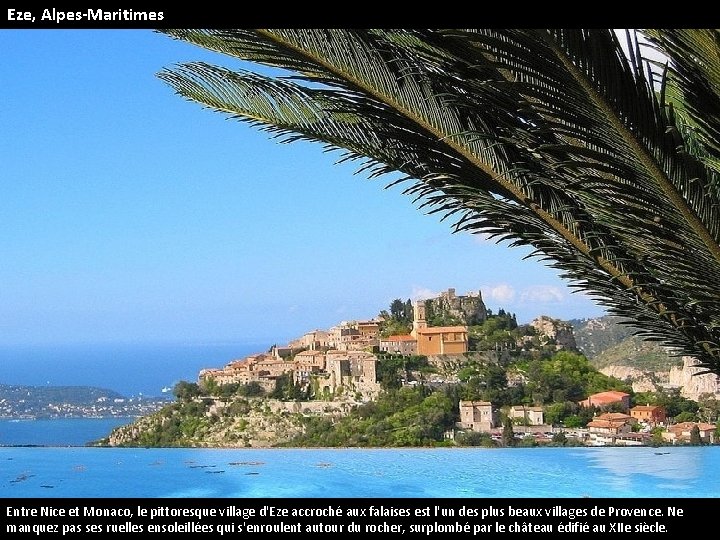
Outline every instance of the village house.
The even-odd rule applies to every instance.
[[[359,393],[366,399],[377,396],[381,392],[381,387],[377,380],[377,358],[373,354],[361,351],[328,351],[325,360],[325,371],[327,375],[327,385],[321,390],[334,393],[340,388]]]
[[[293,379],[296,384],[303,385],[309,382],[311,375],[319,373],[325,369],[325,354],[321,351],[310,350],[301,352],[294,356]]]
[[[218,385],[259,383],[266,391],[273,391],[277,378],[290,372],[295,383],[302,386],[311,383],[314,377],[318,382],[317,389],[326,394],[335,394],[342,389],[361,395],[364,400],[379,394],[381,388],[377,380],[376,366],[377,360],[373,354],[361,351],[344,351],[332,350],[325,352],[316,349],[298,352],[292,360],[277,357],[273,354],[262,354],[252,355],[240,360],[234,360],[221,369],[204,369],[199,372],[199,383],[206,383],[211,380]]]
[[[715,431],[717,428],[715,424],[690,422],[682,422],[668,426],[667,431],[662,433],[663,440],[673,444],[680,443],[689,443],[691,439],[691,433],[694,427],[698,426],[700,439],[704,444],[713,444],[715,441]]]
[[[368,320],[344,321],[338,325],[330,328],[328,342],[329,348],[344,351],[370,351],[379,346],[379,333],[382,322],[378,319],[372,319]]]
[[[356,329],[363,338],[374,340],[378,340],[382,321],[379,319],[371,319],[369,320],[364,320],[352,321],[350,324],[351,327]]]
[[[489,432],[495,427],[494,414],[491,402],[481,401],[459,401],[460,417],[460,421],[457,426],[463,429],[467,429],[478,432]]]
[[[211,380],[217,385],[240,384],[245,385],[251,382],[257,382],[267,391],[273,391],[277,377],[293,369],[293,363],[278,359],[274,355],[263,353],[249,356],[243,359],[230,361],[223,369],[204,369],[200,371],[198,379],[201,383]]]
[[[637,421],[653,426],[665,424],[666,416],[665,410],[662,406],[648,405],[643,406],[641,405],[630,408],[630,415]]]
[[[329,331],[330,337],[330,345],[332,349],[343,350],[347,350],[351,348],[351,343],[361,339],[361,334],[356,328],[352,328],[345,323],[341,323],[340,325],[332,327]]]
[[[413,355],[417,354],[417,340],[411,335],[406,334],[402,335],[392,335],[385,338],[381,338],[379,344],[379,350],[383,352],[407,356]]]
[[[544,412],[542,407],[534,406],[516,405],[509,408],[508,416],[516,423],[519,421],[522,425],[529,426],[535,426],[544,425]]]
[[[585,400],[579,402],[578,405],[585,407],[596,407],[603,409],[615,404],[619,404],[623,411],[627,412],[630,407],[630,395],[624,392],[616,391],[606,391],[591,395]]]
[[[320,350],[330,348],[330,332],[325,331],[317,329],[306,333],[301,337],[293,341],[288,344],[289,347],[310,350]]]
[[[294,362],[290,360],[278,359],[273,356],[268,354],[259,355],[255,358],[253,370],[259,373],[261,376],[269,378],[276,378],[281,376],[286,373],[294,370],[295,366]]]
[[[621,440],[626,436],[632,433],[632,427],[635,421],[631,416],[623,413],[605,413],[596,417],[587,424],[591,444],[596,446],[607,445],[621,444]]]

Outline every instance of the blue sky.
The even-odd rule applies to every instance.
[[[285,341],[314,328],[326,328],[342,320],[373,317],[395,298],[414,298],[454,287],[458,294],[481,289],[489,309],[514,311],[522,323],[544,314],[565,319],[601,315],[604,311],[583,294],[574,294],[556,272],[535,260],[521,260],[529,252],[466,234],[451,235],[451,224],[424,213],[398,188],[384,189],[386,181],[357,176],[353,165],[335,165],[338,156],[310,143],[279,144],[260,131],[181,99],[155,76],[158,71],[181,61],[204,60],[240,67],[241,63],[147,30],[0,30],[2,98],[0,102],[2,178],[0,192],[0,344],[127,342],[216,342],[246,340]]]

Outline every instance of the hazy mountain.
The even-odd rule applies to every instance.
[[[633,336],[633,327],[622,324],[623,318],[609,316],[599,318],[571,320],[577,345],[580,351],[584,353],[598,369],[611,365],[631,366],[641,370],[654,371],[668,371],[672,365],[681,365],[679,358],[672,356],[656,342],[645,341],[640,338]]]

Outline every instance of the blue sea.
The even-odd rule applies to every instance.
[[[327,497],[426,498],[715,498],[720,497],[720,447],[639,448],[554,448],[498,449],[462,448],[422,449],[139,449],[95,448],[0,448],[0,497],[169,498],[323,498]]]
[[[28,420],[8,419],[0,419],[0,446],[16,446],[20,445],[29,446],[82,446],[107,436],[116,427],[130,423],[135,419],[131,417],[111,417],[109,418],[69,418]]]
[[[65,386],[88,385],[114,390],[128,397],[143,395],[148,397],[161,396],[164,389],[170,388],[179,380],[196,381],[200,369],[211,367],[222,367],[232,360],[254,353],[266,351],[271,344],[248,342],[230,342],[226,343],[150,344],[91,344],[44,346],[0,346],[0,384],[13,385]]]
[[[720,447],[636,448],[574,448],[492,449],[466,448],[418,449],[127,449],[82,447],[87,443],[107,435],[115,426],[130,422],[131,418],[0,421],[0,497],[81,497],[206,498],[229,497],[417,497],[440,498],[463,497],[486,498],[509,497],[687,497],[720,498]],[[229,360],[268,349],[267,344],[229,343],[206,345],[124,345],[0,348],[0,383],[31,385],[93,385],[115,390],[125,395],[156,395],[179,380],[195,380],[200,369],[225,365]]]

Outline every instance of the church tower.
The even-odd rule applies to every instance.
[[[418,331],[422,329],[427,328],[426,315],[426,306],[424,300],[418,300],[414,305],[414,313],[413,326],[411,334],[416,340],[418,337]]]

